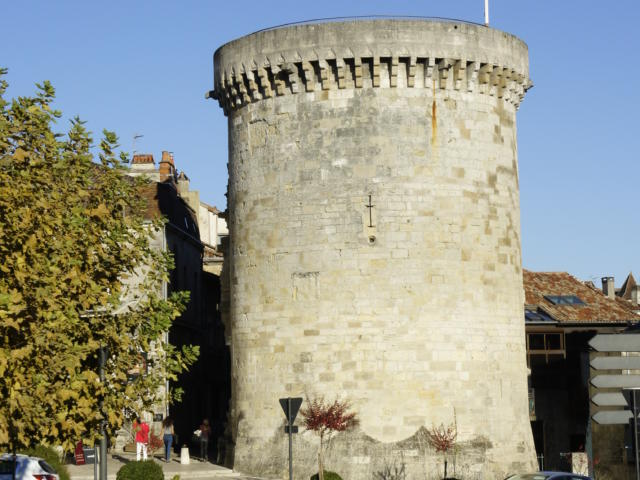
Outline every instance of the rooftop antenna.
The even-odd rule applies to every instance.
[[[489,0],[485,0],[484,3],[484,16],[485,20],[484,22],[487,27],[489,26]]]
[[[132,157],[136,152],[135,147],[137,139],[144,137],[144,135],[142,134],[136,133],[135,135],[134,133],[132,144]]]

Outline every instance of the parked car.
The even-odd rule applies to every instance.
[[[36,457],[31,457],[26,455],[18,454],[16,457],[16,480],[59,480],[59,476],[53,467],[52,467],[43,459]],[[12,480],[12,476],[14,461],[12,454],[2,454],[0,457],[0,480]]]
[[[525,474],[518,474],[509,476],[504,480],[591,480],[591,478],[589,477],[577,474],[564,472],[558,472],[545,471],[541,472]]]

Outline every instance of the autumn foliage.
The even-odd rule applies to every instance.
[[[426,430],[426,433],[429,444],[435,449],[437,453],[446,453],[454,447],[457,436],[457,432],[455,427],[453,424],[446,427],[442,424],[438,427],[434,427]]]
[[[19,450],[40,444],[61,445],[69,451],[80,438],[91,444],[99,437],[100,427],[105,421],[108,435],[113,435],[123,425],[125,410],[148,411],[155,402],[166,380],[173,380],[196,360],[196,348],[178,349],[158,341],[185,308],[189,293],[175,291],[167,298],[162,289],[173,266],[169,254],[154,247],[154,240],[163,227],[162,219],[144,219],[145,201],[140,192],[147,181],[127,175],[127,156],[119,151],[116,134],[106,131],[98,146],[81,120],[74,118],[64,135],[53,127],[62,114],[52,108],[56,93],[49,81],[38,86],[37,94],[8,100],[4,98],[8,85],[4,78],[7,69],[0,68],[0,450]],[[132,382],[128,373],[140,370],[140,353],[149,353],[147,371]],[[99,351],[107,352],[103,381],[98,375]]]
[[[323,461],[324,440],[329,438],[335,432],[340,432],[348,430],[356,426],[358,423],[357,413],[350,411],[352,405],[347,401],[335,400],[331,403],[325,402],[323,398],[315,398],[317,399],[307,401],[308,406],[300,411],[303,418],[303,424],[306,430],[315,432],[320,438],[320,447],[318,455],[319,465],[319,479],[324,480]]]
[[[148,448],[151,456],[160,449],[164,447],[164,442],[162,437],[154,432],[149,432],[149,439]]]
[[[356,412],[348,412],[351,406],[349,402],[336,399],[333,403],[325,403],[323,398],[312,400],[306,409],[301,410],[301,414],[304,419],[304,427],[308,430],[315,432],[322,437],[328,433],[345,431],[357,425],[358,423]]]
[[[442,453],[444,460],[444,476],[447,477],[447,467],[446,454],[453,449],[456,443],[457,435],[457,429],[456,429],[455,423],[445,427],[443,423],[437,427],[435,426],[430,429],[426,429],[427,440],[437,453]]]

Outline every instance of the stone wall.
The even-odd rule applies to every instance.
[[[330,455],[327,466],[351,479],[372,478],[388,465],[406,464],[413,478],[436,477],[439,457],[422,441],[424,428],[456,422],[460,447],[455,461],[466,478],[499,478],[510,471],[535,469],[533,442],[528,420],[515,112],[529,84],[527,46],[511,35],[476,25],[422,21],[380,20],[295,26],[256,33],[223,46],[215,54],[215,94],[230,120],[229,221],[231,242],[226,261],[230,280],[229,322],[231,329],[233,406],[229,417],[235,445],[234,468],[251,473],[286,476],[286,441],[278,398],[292,396],[350,399],[361,420],[359,430],[334,439],[342,448]],[[296,438],[296,478],[314,471],[315,447],[307,433]]]

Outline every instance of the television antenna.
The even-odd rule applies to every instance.
[[[144,135],[142,134],[136,133],[133,135],[132,148],[132,155],[136,153],[135,147],[137,139],[144,137]]]

